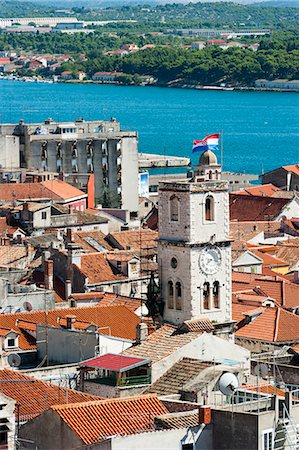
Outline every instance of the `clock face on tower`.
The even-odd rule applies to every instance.
[[[203,272],[208,275],[212,275],[216,273],[218,270],[221,264],[221,253],[218,247],[214,246],[210,246],[202,249],[200,253],[199,260],[199,266],[202,271]]]

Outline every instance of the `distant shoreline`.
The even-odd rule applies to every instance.
[[[11,77],[7,76],[1,76],[0,80],[16,81],[21,82],[31,82],[38,83],[59,84],[61,83],[66,84],[81,84],[86,85],[86,84],[109,85],[123,86],[148,87],[170,88],[185,89],[193,90],[214,91],[243,91],[266,92],[274,92],[295,93],[299,93],[299,90],[284,89],[276,88],[258,88],[251,86],[224,86],[202,85],[194,85],[186,83],[179,83],[167,84],[163,83],[147,84],[124,84],[117,82],[111,82],[107,83],[99,81],[87,80],[63,80],[53,81],[52,79],[40,78],[39,79],[31,77],[20,76],[15,76]]]

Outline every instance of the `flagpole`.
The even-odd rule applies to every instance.
[[[220,133],[220,161],[222,168],[223,171],[223,130],[221,130]]]

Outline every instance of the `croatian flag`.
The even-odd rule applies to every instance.
[[[204,151],[210,149],[214,150],[218,150],[219,140],[219,134],[211,134],[213,135],[206,136],[204,139],[200,140],[194,140],[193,145],[192,152]]]

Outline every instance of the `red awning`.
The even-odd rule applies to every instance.
[[[111,353],[96,357],[95,357],[80,363],[80,366],[97,369],[104,369],[113,371],[118,372],[124,372],[140,366],[145,365],[151,362],[152,360],[138,357],[132,357],[127,355],[117,354],[109,354]]]

